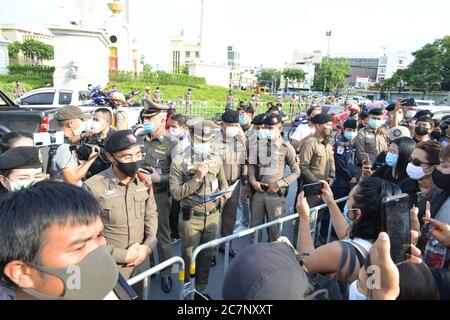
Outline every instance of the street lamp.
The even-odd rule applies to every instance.
[[[329,58],[330,48],[330,44],[332,33],[332,31],[328,31],[327,30],[326,35],[328,38],[328,45],[327,54],[327,58]],[[324,92],[324,96],[325,95],[327,87],[327,74],[325,74]]]

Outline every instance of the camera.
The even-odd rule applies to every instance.
[[[35,133],[33,135],[33,139],[34,147],[42,147],[60,145],[64,144],[64,135],[62,131],[57,131],[59,132],[55,132]]]
[[[76,153],[79,160],[83,161],[87,161],[90,159],[92,152],[95,147],[95,146],[88,144],[85,143],[80,146],[76,147]]]

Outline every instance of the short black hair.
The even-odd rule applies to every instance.
[[[99,112],[100,113],[105,114],[103,115],[107,115],[109,122],[109,124],[112,124],[113,120],[113,115],[111,111],[109,109],[105,108],[99,108],[95,110],[95,113]]]
[[[427,116],[422,116],[418,118],[417,117],[416,123],[419,122],[428,122],[430,124],[431,128],[434,128],[435,127],[435,123],[433,119],[431,117]]]
[[[185,115],[180,114],[176,114],[172,116],[172,122],[176,122],[181,126],[186,127],[187,123],[187,119]]]
[[[313,106],[307,110],[307,115],[308,117],[311,116],[312,112],[318,110],[322,111],[323,113],[323,109],[319,106]]]
[[[369,114],[367,111],[361,111],[359,115],[360,120],[361,119],[365,119],[368,118]]]
[[[0,208],[0,279],[10,285],[14,285],[6,276],[3,271],[5,267],[9,262],[17,260],[29,264],[39,264],[38,254],[45,243],[44,232],[54,225],[64,226],[87,225],[94,223],[101,213],[101,206],[91,193],[81,188],[61,182],[49,181],[41,181],[31,187],[12,194],[9,198],[1,203]]]
[[[4,152],[11,148],[12,144],[18,140],[19,139],[24,138],[28,138],[33,139],[33,135],[27,132],[9,132],[4,135],[1,140],[0,143],[1,152]]]

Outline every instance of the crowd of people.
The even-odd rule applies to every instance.
[[[335,129],[334,117],[312,101],[300,99],[307,107],[307,122],[297,128],[290,142],[284,138],[284,116],[281,103],[268,105],[268,111],[258,115],[259,97],[253,96],[250,102],[234,109],[232,92],[228,95],[226,110],[217,122],[206,119],[191,119],[182,114],[175,114],[162,102],[159,88],[152,95],[149,88],[144,92],[143,133],[137,135],[121,125],[127,121],[116,115],[127,111],[121,98],[113,114],[108,108],[98,108],[91,117],[75,106],[60,107],[54,118],[64,135],[64,144],[50,147],[48,171],[44,167],[42,150],[34,147],[33,136],[28,133],[9,133],[2,138],[0,166],[0,299],[104,299],[117,285],[118,274],[129,279],[174,256],[182,256],[185,261],[187,282],[192,252],[200,245],[232,234],[237,225],[250,228],[285,217],[286,200],[291,186],[298,191],[294,206],[297,214],[295,239],[280,238],[275,226],[268,229],[266,243],[252,244],[238,253],[232,246],[229,255],[233,259],[223,283],[223,299],[303,300],[308,299],[389,299],[450,299],[450,116],[445,117],[437,124],[430,112],[419,112],[413,99],[401,99],[384,108],[374,108],[369,111],[347,107],[348,118]],[[390,253],[391,244],[383,219],[383,206],[385,198],[402,195],[409,195],[410,247],[404,261],[394,263]],[[215,254],[225,254],[225,247],[220,247],[216,253],[213,249],[201,251],[196,260],[195,288],[203,297],[207,297],[210,268],[216,264]],[[160,272],[161,290],[170,294],[174,284],[170,267]],[[318,215],[318,229],[313,239],[310,209],[323,204],[327,205]],[[377,266],[382,274],[379,286],[370,286],[371,266]],[[71,285],[72,266],[81,271],[81,287]],[[185,94],[188,105],[192,102],[192,91]],[[175,252],[173,245],[181,241],[181,252]],[[313,184],[319,187],[316,193],[307,192]],[[293,96],[290,107],[295,109],[298,103]],[[84,124],[90,117],[91,124],[88,129]],[[261,232],[259,242],[266,239]],[[346,202],[335,201],[348,197]]]

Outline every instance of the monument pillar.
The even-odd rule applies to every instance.
[[[4,75],[8,74],[9,57],[8,52],[8,48],[9,42],[3,39],[1,32],[1,28],[0,31],[0,75]]]

